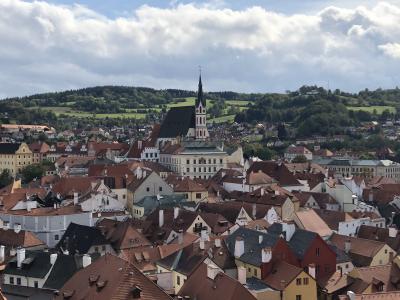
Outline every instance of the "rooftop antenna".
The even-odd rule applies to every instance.
[[[201,76],[202,69],[201,65],[198,66],[199,70],[199,75]]]

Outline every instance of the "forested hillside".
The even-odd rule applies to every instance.
[[[250,94],[230,92],[211,92],[206,94],[210,122],[249,122],[292,123],[297,130],[297,136],[306,136],[314,134],[334,134],[343,132],[344,128],[357,124],[362,121],[394,118],[400,110],[400,89],[384,90],[380,89],[373,91],[364,90],[358,93],[347,93],[339,90],[331,91],[315,86],[302,86],[299,90],[280,94],[274,93],[258,93]],[[67,91],[34,95],[25,97],[5,99],[1,101],[1,112],[0,116],[2,122],[45,123],[54,124],[60,118],[70,118],[119,119],[145,120],[161,118],[171,106],[193,105],[196,92],[175,89],[159,90],[142,87],[102,86]]]

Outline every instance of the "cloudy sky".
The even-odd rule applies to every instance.
[[[248,92],[265,92],[293,90],[304,84],[313,84],[350,91],[400,86],[400,0],[377,1],[273,0],[192,1],[166,0],[54,0],[44,1],[0,0],[0,97],[18,96],[36,93],[99,85],[116,85],[147,86],[157,88],[172,88],[195,89],[196,85],[198,66],[202,65],[205,90],[230,90]]]

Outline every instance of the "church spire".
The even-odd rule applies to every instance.
[[[201,103],[204,109],[206,106],[206,102],[204,98],[202,85],[201,72],[201,67],[199,70],[200,75],[199,73],[198,93],[195,105],[196,105],[197,108],[200,104]]]

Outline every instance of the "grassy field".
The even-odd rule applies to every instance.
[[[229,106],[236,106],[245,107],[247,106],[252,102],[250,101],[234,100],[229,100],[224,102]]]
[[[212,119],[211,118],[208,122],[220,123],[229,122],[233,122],[235,117],[235,115],[226,115],[224,116]]]
[[[43,107],[40,109],[44,110],[51,111],[57,115],[58,116],[62,114],[69,116],[72,116],[80,118],[85,118],[94,117],[99,119],[110,118],[126,118],[141,119],[145,118],[146,114],[142,113],[137,113],[133,111],[132,112],[122,113],[117,113],[113,114],[113,113],[108,114],[102,113],[96,114],[85,112],[79,111],[75,111],[69,107]]]
[[[138,113],[138,110],[146,110],[147,112],[154,111],[160,112],[162,108],[158,107],[145,107],[137,109],[126,109],[126,113],[115,113],[117,114],[109,113],[111,114],[103,113],[95,114],[88,112],[81,111],[77,111],[72,108],[68,106],[63,106],[59,107],[42,107],[41,109],[53,112],[58,116],[62,114],[75,117],[82,118],[88,118],[92,117],[99,118],[123,118],[142,119],[146,117],[146,113]],[[217,118],[211,119],[209,115],[209,117],[211,122],[219,123],[226,122],[233,122],[235,115],[229,115],[228,112],[230,107],[236,107],[239,111],[243,111],[247,109],[250,101],[230,100],[225,102],[227,107],[223,110],[223,116]],[[175,99],[175,103],[171,103],[167,104],[167,108],[187,106],[193,106],[195,103],[195,97],[189,97],[182,100],[184,101],[176,101],[181,99]],[[208,109],[214,105],[214,100],[207,100],[207,105]],[[73,105],[73,102],[69,102],[68,105]]]
[[[384,112],[382,111],[388,110],[392,113],[396,113],[396,109],[392,106],[363,106],[359,107],[353,106],[348,106],[347,108],[348,110],[359,111],[365,111],[371,113],[373,113],[375,109],[377,114],[381,114]]]

